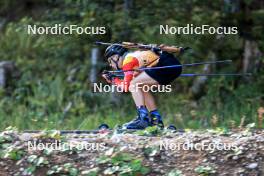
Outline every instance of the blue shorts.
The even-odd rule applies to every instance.
[[[155,80],[161,85],[165,85],[169,84],[178,77],[179,77],[182,72],[182,67],[175,67],[173,68],[155,69],[145,70],[145,71],[149,76]],[[181,64],[177,58],[174,55],[167,52],[162,52],[162,53],[160,56],[160,57],[159,61],[155,67],[169,66],[172,65],[181,65]]]

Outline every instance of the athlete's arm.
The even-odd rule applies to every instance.
[[[130,83],[133,78],[134,71],[128,71],[126,70],[131,70],[138,67],[139,66],[139,62],[138,61],[135,57],[129,56],[125,58],[122,69],[123,71],[127,71],[125,72],[124,73],[124,79],[122,80],[118,78],[114,78],[113,81],[113,83],[121,87],[121,88],[124,92],[128,92]]]

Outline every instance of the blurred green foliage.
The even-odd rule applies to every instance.
[[[42,129],[46,128],[81,129],[94,128],[103,121],[111,126],[129,121],[135,114],[135,107],[129,95],[123,95],[118,104],[112,101],[110,94],[97,94],[91,92],[91,85],[87,79],[91,67],[90,60],[90,52],[94,41],[100,40],[107,41],[129,41],[149,43],[163,43],[181,46],[189,46],[193,48],[194,53],[187,53],[180,58],[183,63],[188,63],[211,59],[212,52],[217,59],[231,59],[235,62],[229,66],[214,67],[214,72],[236,72],[241,71],[243,52],[244,39],[253,40],[258,44],[260,50],[263,51],[264,44],[263,35],[263,10],[257,1],[242,1],[238,4],[227,1],[169,0],[165,2],[161,0],[149,1],[130,0],[125,1],[101,0],[92,1],[86,0],[63,0],[35,1],[31,0],[19,1],[0,1],[0,20],[5,22],[0,34],[0,60],[14,60],[22,74],[20,79],[14,82],[12,91],[0,90],[0,128],[4,129],[8,126],[16,126],[21,129]],[[263,105],[263,91],[264,83],[263,68],[250,70],[255,74],[250,79],[218,77],[209,79],[205,89],[206,95],[196,102],[189,96],[189,89],[193,82],[193,78],[179,78],[172,84],[175,88],[173,92],[157,95],[157,101],[166,123],[175,123],[177,127],[192,128],[205,128],[217,126],[226,126],[235,127],[240,124],[241,118],[245,117],[245,123],[258,122],[257,115],[257,109]],[[27,35],[27,25],[32,24],[48,26],[57,23],[65,25],[74,24],[81,26],[107,26],[107,35]],[[159,24],[167,24],[171,26],[184,26],[189,23],[199,26],[205,24],[213,26],[238,26],[239,35],[228,35],[224,36],[210,35],[159,35]],[[203,72],[198,67],[188,70],[188,72]],[[124,4],[131,1],[132,5],[126,9]],[[104,67],[102,58],[99,65],[100,69]],[[261,63],[264,58],[258,58]]]

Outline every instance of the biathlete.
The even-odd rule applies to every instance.
[[[124,78],[121,80],[120,78],[114,77],[108,74],[102,74],[103,78],[109,83],[117,85],[120,88],[125,92],[131,92],[134,101],[137,109],[138,116],[133,120],[123,125],[124,128],[129,129],[143,129],[147,127],[156,125],[162,128],[164,127],[162,117],[157,108],[153,95],[148,91],[143,91],[142,87],[154,85],[168,85],[180,75],[182,71],[182,67],[167,68],[161,69],[149,69],[142,72],[133,71],[133,69],[144,67],[159,67],[173,65],[181,65],[177,58],[174,55],[164,51],[158,53],[151,50],[141,51],[134,51],[130,52],[125,48],[119,45],[113,44],[107,48],[105,52],[105,56],[111,67],[115,70],[124,70]],[[142,86],[136,86],[140,84]]]

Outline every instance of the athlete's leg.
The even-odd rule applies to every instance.
[[[132,95],[134,101],[137,107],[142,106],[150,106],[151,109],[154,105],[155,107],[154,99],[151,94],[150,95],[146,95],[150,92],[145,93],[142,88],[142,86],[158,85],[158,82],[152,78],[147,74],[144,72],[143,72],[140,74],[135,78],[131,81],[129,89]],[[147,100],[145,98],[145,94],[146,96]]]
[[[129,90],[131,93],[134,101],[137,107],[138,117],[137,119],[133,120],[130,122],[125,124],[124,126],[128,129],[143,129],[151,125],[151,120],[149,117],[149,112],[147,108],[146,107],[145,97],[144,94],[145,94],[142,88],[143,85],[147,86],[150,85],[157,84],[157,82],[150,77],[145,73],[143,72],[131,81],[130,84]]]
[[[161,127],[162,128],[164,127],[162,119],[162,117],[157,109],[157,107],[153,96],[150,92],[145,89],[141,89],[142,93],[144,97],[144,104],[147,108],[150,114],[150,119],[151,125],[157,125]],[[141,77],[136,77],[133,81],[134,84],[139,83],[140,83],[145,86],[159,85],[159,83],[148,75],[148,74],[144,72],[139,75]],[[136,104],[137,98],[135,95],[133,96],[134,98]],[[148,90],[150,90],[151,89],[146,89]]]
[[[159,112],[155,103],[155,101],[153,95],[152,96],[151,92],[147,92],[143,91],[144,93],[144,97],[146,106],[149,112],[150,116],[151,125],[157,125],[161,127],[162,128],[164,127],[162,119],[162,117]]]
[[[162,119],[158,111],[157,110],[154,98],[149,90],[151,90],[145,86],[159,85],[157,81],[152,78],[147,74],[143,72],[131,81],[130,85],[130,89],[129,89],[131,93],[135,103],[137,107],[138,113],[140,118],[138,119],[146,119],[144,120],[139,120],[133,121],[127,125],[127,128],[135,128],[138,126],[143,126],[147,124],[141,125],[143,121],[148,121],[148,125],[157,125],[163,128],[163,124]],[[150,112],[150,117],[149,119],[148,112]]]
[[[130,82],[129,91],[130,91],[134,101],[137,107],[144,106],[145,106],[144,95],[143,91],[141,90],[143,89],[138,88],[137,83],[132,81]]]
[[[150,112],[157,109],[157,108],[154,97],[153,97],[152,93],[148,91],[148,92],[143,91],[144,101],[147,108],[149,112]]]

